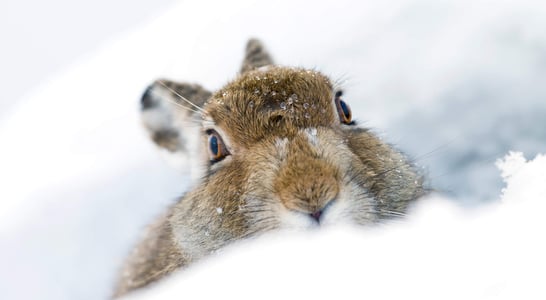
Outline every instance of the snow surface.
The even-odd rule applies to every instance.
[[[0,299],[104,299],[108,297],[119,265],[144,225],[185,190],[191,182],[188,174],[175,172],[163,162],[153,145],[146,138],[138,120],[138,100],[145,87],[153,80],[160,77],[199,82],[211,89],[218,88],[235,74],[241,61],[244,44],[249,37],[261,37],[279,63],[318,69],[344,83],[346,98],[358,119],[407,152],[424,170],[433,186],[450,195],[451,202],[468,204],[498,199],[503,185],[494,162],[512,150],[521,151],[529,158],[546,151],[546,7],[541,1],[435,1],[418,0],[313,2],[312,10],[305,1],[247,1],[183,2],[167,11],[159,18],[116,39],[34,90],[0,121]],[[496,253],[493,248],[475,246],[471,243],[487,241],[474,236],[458,247],[444,239],[439,245],[426,239],[427,232],[409,234],[429,246],[451,257],[464,249],[476,252],[479,258]],[[506,243],[512,245],[538,242],[533,220],[513,218],[514,222],[500,222],[509,234]],[[414,219],[434,228],[457,227],[458,221],[443,225],[443,215],[432,206],[429,210],[423,207]],[[506,256],[505,263],[511,266],[526,258],[522,248],[519,252],[497,252]],[[533,175],[516,180],[515,174],[508,187],[543,178]],[[542,212],[536,204],[521,202],[530,216]],[[473,231],[469,222],[453,235],[466,235]],[[529,197],[516,187],[514,196],[502,196],[514,199]],[[438,263],[420,265],[418,269],[434,271]],[[384,238],[396,242],[401,228]],[[379,239],[381,235],[372,234],[362,239]],[[515,168],[522,158],[512,156]],[[426,217],[438,216],[431,226]],[[321,257],[314,257],[315,266],[320,266]],[[318,290],[326,284],[318,284],[310,290]],[[530,233],[517,235],[518,229]],[[324,240],[337,234],[325,234]]]
[[[452,202],[436,195],[424,199],[407,220],[382,228],[365,229],[344,227],[312,232],[279,232],[231,247],[184,272],[179,273],[148,289],[126,296],[125,300],[157,300],[178,298],[235,299],[544,299],[546,295],[544,284],[546,277],[546,244],[543,238],[546,221],[543,216],[546,205],[546,155],[540,155],[527,163],[521,153],[512,153],[499,163],[507,186],[503,191],[502,203],[489,204],[471,213],[455,206]]]

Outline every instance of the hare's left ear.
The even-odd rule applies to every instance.
[[[147,88],[141,99],[141,118],[151,140],[162,149],[166,150],[169,159],[176,165],[183,161],[199,161],[195,156],[199,155],[198,150],[198,138],[199,128],[198,123],[200,111],[205,103],[213,94],[198,84],[179,83],[168,80],[157,80]],[[273,64],[273,61],[260,41],[255,39],[251,39],[247,42],[245,57],[241,69],[242,73],[261,67]]]
[[[207,100],[211,97],[212,93],[197,84],[181,83],[161,79],[156,81],[147,88],[141,99],[141,118],[144,126],[147,130],[150,138],[156,145],[174,155],[182,155],[187,156],[191,146],[189,143],[195,142],[189,138],[194,135],[197,127],[201,108]]]
[[[242,64],[241,71],[240,69],[241,74],[251,70],[265,66],[274,64],[273,60],[263,45],[259,40],[255,39],[250,39],[247,43],[244,60]]]

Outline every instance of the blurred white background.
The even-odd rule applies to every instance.
[[[109,294],[118,266],[146,222],[187,188],[187,174],[180,174],[166,166],[139,126],[138,99],[151,80],[161,77],[198,82],[213,90],[234,76],[241,62],[245,41],[250,37],[261,37],[279,63],[319,69],[344,83],[346,98],[360,123],[371,128],[414,158],[433,187],[452,196],[455,202],[469,205],[498,200],[503,184],[493,162],[511,150],[522,151],[529,160],[546,148],[546,5],[541,1],[419,0],[307,2],[303,1],[160,1],[79,3],[60,1],[43,3],[5,1],[0,4],[1,64],[0,72],[3,94],[0,98],[0,299],[105,299]]]
[[[69,67],[73,62],[96,51],[99,46],[138,26],[148,22],[173,4],[175,0],[139,1],[120,0],[116,1],[79,1],[57,0],[44,1],[30,0],[3,0],[0,4],[0,40],[2,46],[0,52],[0,82],[4,82],[0,99],[0,118],[13,104],[19,100],[37,85],[46,82],[54,75]]]

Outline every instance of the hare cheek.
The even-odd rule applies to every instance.
[[[341,191],[339,197],[339,202],[343,204],[344,206],[341,212],[342,216],[345,220],[346,223],[359,224],[361,225],[373,223],[376,219],[377,215],[376,206],[376,200],[368,194],[367,190],[353,182],[349,182]]]
[[[330,207],[323,212],[321,219],[320,226],[326,226],[344,224],[350,224],[351,220],[347,217],[351,208],[347,201],[341,201],[340,202],[338,198]]]
[[[355,225],[363,223],[369,223],[376,218],[373,216],[375,215],[374,200],[365,196],[365,191],[360,187],[352,183],[348,183],[341,188],[337,198],[326,208],[322,214],[320,222],[320,226],[343,225]]]

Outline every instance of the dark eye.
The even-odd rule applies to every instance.
[[[207,134],[209,135],[208,140],[210,157],[212,162],[216,162],[220,161],[230,154],[225,145],[220,135],[214,130],[207,130]]]
[[[341,92],[337,92],[335,98],[335,102],[340,120],[343,123],[349,125],[354,124],[352,121],[352,115],[351,110],[348,104],[344,101],[341,99],[342,94]]]

